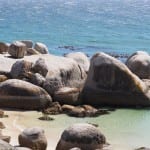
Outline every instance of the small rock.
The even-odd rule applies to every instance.
[[[44,59],[43,58],[39,58],[35,63],[32,68],[32,69],[34,73],[38,73],[45,77],[46,76],[48,72],[48,68],[47,64],[46,64]]]
[[[10,45],[9,51],[8,51],[11,56],[15,58],[23,58],[26,52],[27,47],[26,46],[24,43],[17,41],[13,43]]]
[[[36,55],[40,54],[38,51],[33,48],[27,48],[27,55]]]
[[[0,75],[0,82],[6,81],[8,78],[6,75]]]
[[[35,43],[34,49],[36,49],[39,53],[44,54],[48,54],[49,53],[48,50],[47,46],[45,44],[37,42],[38,43]]]
[[[4,122],[0,122],[0,129],[2,129],[6,128],[4,124],[2,123]]]
[[[150,150],[150,148],[142,147],[138,148],[134,150]]]
[[[39,120],[50,121],[54,120],[55,119],[45,114],[44,113],[42,117],[39,117]]]
[[[53,98],[54,100],[59,102],[61,104],[77,105],[81,104],[81,99],[80,101],[79,96],[80,92],[78,88],[62,87],[64,88],[61,88],[57,91],[54,93],[54,98]]]
[[[53,102],[48,108],[44,110],[44,113],[53,115],[60,114],[62,111],[62,109],[59,103],[57,102]]]
[[[9,48],[9,44],[2,42],[0,42],[0,52],[1,54],[4,53],[8,52]]]
[[[0,110],[0,118],[3,118],[4,116],[4,111],[2,110]]]
[[[62,110],[64,113],[68,113],[69,112],[73,109],[75,108],[75,107],[71,105],[66,105],[66,104],[62,106]]]
[[[19,138],[18,136],[20,146],[26,147],[30,148],[34,150],[46,150],[47,146],[47,140],[44,133],[44,130],[40,128],[36,127],[32,128],[29,128],[24,130],[19,136]]]

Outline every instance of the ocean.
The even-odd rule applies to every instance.
[[[16,40],[23,40],[27,39],[36,42],[44,42],[48,47],[50,53],[57,55],[62,55],[69,52],[82,51],[90,56],[99,51],[120,54],[130,54],[138,50],[144,50],[150,53],[150,0],[0,0],[0,41],[8,42],[10,43]],[[52,132],[57,138],[61,133],[69,124],[77,122],[86,122],[97,123],[104,134],[105,134],[108,141],[113,146],[114,150],[130,150],[142,146],[146,146],[150,147],[150,143],[149,141],[150,137],[149,133],[150,129],[150,110],[145,110],[119,109],[109,115],[101,116],[97,118],[89,118],[81,119],[71,118],[64,115],[56,116],[56,121],[46,123],[40,121],[29,113],[29,119],[23,119],[23,124],[27,124],[27,126],[31,126],[31,121],[33,118],[33,125],[41,125],[45,128],[47,135],[51,135]]]
[[[130,54],[138,50],[145,50],[150,52],[150,0],[0,0],[0,40],[6,42],[11,42],[16,40],[25,39],[30,39],[35,42],[39,41],[44,43],[48,46],[50,53],[58,55],[62,55],[71,51],[81,51],[91,56],[95,53],[99,51],[109,52],[121,54]]]

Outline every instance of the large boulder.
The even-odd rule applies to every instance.
[[[0,84],[0,107],[14,108],[23,109],[42,109],[48,106],[52,100],[51,99],[51,98],[45,90],[39,87],[25,81],[20,80],[16,79],[10,79],[6,81],[5,81]]]
[[[130,56],[126,62],[126,64],[131,71],[135,74],[142,79],[150,79],[150,55],[147,53],[143,51],[139,51],[135,53]]]
[[[35,44],[34,49],[38,51],[39,53],[44,54],[48,54],[49,52],[47,46],[45,44],[38,42],[36,43]]]
[[[11,72],[10,73],[12,78],[18,79],[22,79],[23,78],[28,77],[28,73],[31,71],[32,67],[32,62],[31,62],[24,60],[18,60],[20,61],[16,61],[13,65],[11,69]]]
[[[127,68],[127,66],[118,60],[104,53],[98,53],[93,56],[91,60],[91,64],[87,80],[83,89],[82,94],[82,98],[84,103],[87,103],[93,105],[98,105],[129,106],[150,106],[150,93],[149,89],[145,83],[141,80]]]
[[[18,138],[20,146],[22,146],[30,148],[34,150],[46,150],[47,146],[47,140],[45,136],[44,130],[38,127],[33,127],[35,128],[28,128],[23,131],[19,136]]]
[[[88,72],[90,63],[88,58],[84,53],[80,52],[73,52],[75,53],[70,53],[65,55],[65,57],[71,58],[75,60],[86,72]]]
[[[26,45],[24,43],[17,41],[13,43],[12,43],[9,48],[9,51],[8,51],[11,56],[15,58],[23,58],[26,53],[26,49],[27,49]]]
[[[86,123],[75,124],[71,126],[64,130],[59,141],[57,145],[56,150],[68,150],[72,148],[77,147],[83,150],[90,150],[101,149],[106,143],[106,139],[104,135],[94,126]]]
[[[48,71],[45,78],[47,78],[46,79],[43,85],[43,88],[47,90],[49,94],[53,94],[52,95],[60,88],[62,87],[66,87],[81,88],[82,87],[84,83],[86,78],[86,74],[84,70],[77,64],[77,62],[72,59],[59,56],[56,56],[48,54],[44,54],[27,56],[21,59],[15,59],[8,57],[4,57],[4,56],[0,54],[0,72],[10,72],[11,70],[12,65],[17,61],[20,60],[31,62],[34,64],[40,58],[44,60],[44,63],[47,67]],[[40,69],[42,66],[41,64]],[[35,69],[35,71],[34,74],[36,71]],[[36,68],[38,68],[37,66]]]

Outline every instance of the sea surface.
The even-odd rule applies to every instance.
[[[150,53],[150,0],[0,0],[0,41],[2,41],[11,43],[11,41],[28,39],[37,42],[44,42],[48,47],[51,54],[62,55],[69,52],[76,51],[80,51],[84,52],[90,56],[99,51],[120,54],[130,54],[138,50],[144,50]],[[77,122],[90,122],[99,124],[99,127],[106,136],[109,143],[113,145],[114,150],[129,150],[141,146],[146,146],[150,147],[150,110],[136,110],[122,109],[116,111],[109,115],[105,115],[97,118],[90,118],[80,119],[72,118],[62,115],[56,117],[56,120],[51,123],[39,122],[39,120],[35,121],[37,114],[32,115],[32,113],[25,119],[23,119],[23,123],[29,126],[40,125],[46,129],[49,135],[53,134],[57,139],[62,131],[70,124]],[[52,131],[51,129],[56,129]]]
[[[68,52],[73,51],[82,51],[86,53],[91,56],[97,51],[101,51],[117,53],[132,53],[138,50],[145,50],[150,52],[150,0],[0,0],[0,41],[11,42],[15,40],[26,39],[30,39],[36,42],[37,41],[45,43],[49,47],[49,51],[54,54],[61,55]]]

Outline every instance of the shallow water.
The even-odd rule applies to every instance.
[[[27,127],[31,127],[38,126],[44,128],[48,141],[49,145],[49,149],[47,150],[54,150],[57,143],[63,130],[71,124],[84,122],[98,124],[100,129],[102,133],[106,136],[108,143],[110,143],[113,150],[132,150],[139,147],[143,146],[150,147],[150,141],[149,143],[150,135],[149,133],[150,129],[150,111],[148,110],[144,110],[124,109],[117,109],[117,110],[108,115],[103,115],[99,117],[93,118],[79,118],[69,117],[65,115],[54,115],[55,120],[53,121],[42,121],[38,119],[41,115],[41,114],[42,113],[33,111],[21,112],[14,112],[10,111],[6,113],[9,114],[9,118],[2,119],[7,123],[13,116],[18,117],[19,117],[16,123],[19,126],[23,129]]]

